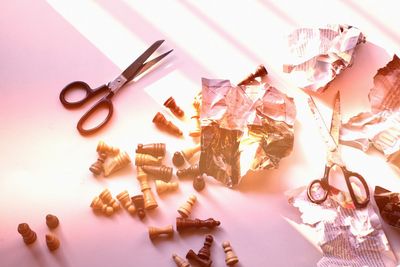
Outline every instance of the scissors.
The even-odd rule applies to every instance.
[[[364,178],[359,173],[353,172],[348,170],[342,160],[339,149],[339,137],[341,121],[340,110],[340,95],[338,91],[335,97],[334,107],[332,116],[331,127],[329,132],[315,103],[311,96],[308,100],[308,103],[313,114],[320,127],[321,133],[328,148],[327,155],[327,160],[323,178],[314,180],[310,183],[307,189],[307,195],[310,201],[317,204],[320,204],[325,201],[332,188],[329,184],[329,174],[331,169],[335,166],[339,167],[342,171],[350,195],[355,207],[360,208],[366,207],[370,199],[370,194],[368,186]],[[365,194],[365,198],[361,199],[357,196],[351,182],[357,179],[363,186]],[[319,190],[315,190],[317,187]]]
[[[138,76],[147,70],[174,50],[171,50],[145,63],[145,62],[160,46],[165,40],[159,40],[154,43],[142,54],[125,70],[116,78],[108,83],[97,88],[93,89],[86,83],[82,81],[75,81],[65,86],[60,93],[59,99],[65,108],[70,109],[81,107],[83,105],[88,101],[99,94],[106,93],[104,97],[103,97],[88,110],[78,121],[77,128],[80,134],[87,135],[94,133],[103,127],[110,119],[113,113],[113,105],[111,100],[116,93],[125,85],[134,78]],[[98,125],[88,129],[83,127],[84,123],[94,114],[103,109],[109,110],[108,111],[107,115],[103,121],[98,124]],[[84,91],[85,93],[82,99],[75,101],[68,101],[66,95],[71,93],[73,91]]]

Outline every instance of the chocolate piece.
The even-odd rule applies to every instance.
[[[195,262],[202,267],[207,267],[211,266],[212,262],[211,260],[205,260],[200,258],[193,250],[189,250],[186,256],[187,259]]]
[[[195,195],[191,195],[187,201],[183,204],[182,204],[178,210],[178,212],[182,217],[187,218],[190,214],[193,206],[197,199]]]
[[[166,235],[169,237],[173,236],[174,230],[172,225],[170,225],[163,227],[159,228],[155,227],[149,227],[148,230],[149,234],[149,238],[152,240],[156,238],[161,235]]]
[[[158,207],[158,205],[151,190],[151,187],[149,186],[147,178],[147,174],[143,171],[141,167],[137,167],[137,178],[140,184],[140,187],[143,194],[144,200],[144,205],[146,210],[148,210],[153,209]]]
[[[159,111],[155,116],[152,121],[156,124],[156,126],[163,130],[164,130],[175,135],[179,136],[183,135],[182,131],[176,126],[171,122],[166,119]]]
[[[137,146],[136,153],[145,154],[149,154],[155,157],[164,157],[166,152],[166,145],[163,143],[152,143],[150,144],[138,144]]]
[[[178,106],[177,105],[173,97],[170,97],[165,101],[164,106],[170,109],[170,110],[175,116],[179,117],[183,117],[184,115],[184,113],[182,109]]]
[[[204,177],[208,177],[207,176],[204,172],[202,175],[199,175],[194,178],[193,182],[193,186],[196,191],[202,191],[205,187],[205,182]]]
[[[162,165],[160,166],[142,165],[144,166],[141,166],[142,170],[148,174],[149,174],[166,182],[168,182],[171,180],[172,176],[173,168]]]
[[[176,219],[176,223],[177,231],[179,232],[186,229],[193,228],[200,228],[205,227],[211,229],[215,227],[220,225],[220,222],[213,219],[214,218],[205,219],[207,220],[193,219],[177,217]]]
[[[199,165],[197,164],[195,164],[185,169],[181,169],[176,172],[176,174],[178,177],[179,178],[194,177],[198,175],[200,175]]]
[[[36,233],[32,230],[31,229],[27,223],[22,223],[18,225],[18,231],[22,236],[25,243],[26,244],[28,245],[31,244],[36,241],[37,237]]]
[[[46,240],[46,244],[49,250],[52,251],[53,251],[59,248],[60,244],[60,242],[58,238],[53,234],[48,234],[45,236]]]
[[[175,152],[173,156],[172,161],[174,165],[174,166],[179,167],[183,165],[184,165],[185,161],[185,160],[181,152]]]
[[[239,81],[238,86],[245,85],[249,85],[255,82],[255,78],[266,76],[268,73],[266,69],[263,65],[259,65],[254,73],[250,74],[244,79],[240,82]]]
[[[228,241],[224,241],[222,244],[223,250],[224,248],[225,255],[225,259],[226,265],[230,266],[235,264],[240,261],[239,260],[235,253],[232,250],[232,248],[229,242]]]
[[[100,140],[98,144],[97,149],[96,149],[99,154],[101,153],[105,153],[111,156],[114,156],[120,153],[119,148],[114,147],[107,144],[104,141]]]
[[[155,180],[156,190],[159,195],[166,192],[170,191],[174,191],[178,189],[179,186],[177,182],[165,182],[161,180]]]
[[[172,256],[173,259],[177,266],[178,267],[190,267],[190,264],[185,260],[176,254],[174,253]]]
[[[96,162],[91,165],[89,169],[94,175],[100,175],[103,171],[103,165],[106,159],[107,155],[107,154],[102,152],[98,154],[100,155],[99,156]]]
[[[49,214],[46,217],[46,223],[49,228],[52,229],[56,228],[59,224],[59,220],[58,219],[55,215]]]
[[[213,236],[211,235],[207,235],[205,238],[204,244],[202,248],[199,251],[197,255],[202,259],[206,260],[210,260],[210,249],[213,242]]]
[[[162,158],[160,157],[155,157],[149,154],[145,154],[137,153],[135,155],[135,165],[137,166],[150,165],[154,166],[161,165]]]
[[[131,198],[131,199],[137,211],[139,218],[142,219],[145,217],[144,203],[144,199],[143,195],[136,195],[132,197]]]

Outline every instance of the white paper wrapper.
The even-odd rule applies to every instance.
[[[329,84],[335,77],[352,64],[357,46],[362,42],[365,42],[365,37],[358,28],[346,25],[337,25],[328,25],[317,28],[301,28],[297,29],[288,36],[288,46],[289,56],[283,68],[284,72],[289,72],[297,86],[304,89],[321,92],[326,89]]]
[[[347,193],[342,192],[338,190],[334,190],[334,194],[330,196],[321,204],[315,204],[309,201],[305,186],[286,193],[289,203],[300,210],[302,222],[306,225],[311,226],[318,238],[318,245],[322,248],[323,256],[316,266],[387,266],[396,266],[397,261],[393,252],[383,231],[379,218],[373,209],[371,203],[366,208],[360,209],[355,209]]]

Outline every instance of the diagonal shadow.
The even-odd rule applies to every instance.
[[[271,11],[277,15],[276,17],[280,18],[282,21],[294,27],[300,24],[287,14],[275,4],[271,1],[267,0],[259,0],[258,2],[263,5],[266,9]]]

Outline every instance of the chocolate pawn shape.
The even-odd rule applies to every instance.
[[[131,163],[131,160],[129,156],[126,152],[121,152],[116,156],[107,161],[103,164],[104,174],[106,176],[110,175],[110,174],[115,172],[121,169]]]
[[[197,164],[195,164],[185,169],[178,170],[176,173],[176,174],[178,177],[178,178],[195,177],[198,175],[200,175],[199,165]]]
[[[178,136],[182,136],[183,134],[181,130],[171,122],[166,119],[160,112],[158,112],[153,119],[153,123],[155,123],[157,127],[166,131],[170,133]]]
[[[185,161],[185,159],[181,152],[177,151],[178,152],[175,152],[173,156],[172,161],[174,165],[174,166],[179,167],[183,165],[184,165]]]
[[[171,180],[172,176],[173,168],[162,165],[160,166],[144,165],[140,167],[142,168],[142,170],[148,174],[161,179],[162,180],[166,182],[168,182]]]
[[[194,178],[193,182],[193,186],[196,191],[202,191],[205,187],[205,181],[204,177],[208,177],[207,176],[204,172],[202,175],[199,175]]]
[[[117,201],[113,198],[110,191],[106,188],[100,193],[99,198],[107,205],[112,207],[114,211],[117,211],[120,207],[120,206]]]
[[[171,112],[176,116],[180,118],[184,116],[184,112],[176,103],[173,97],[170,97],[164,102],[164,106],[170,109]]]
[[[244,79],[240,82],[239,81],[238,86],[244,85],[248,85],[254,83],[256,78],[261,78],[267,75],[268,73],[264,66],[263,65],[259,65],[254,73],[250,74]]]
[[[185,260],[176,254],[174,253],[172,256],[173,259],[176,264],[177,267],[190,267],[190,264]]]
[[[132,202],[128,192],[125,190],[124,190],[115,197],[118,199],[118,200],[127,211],[133,216],[136,210]]]
[[[137,146],[136,153],[145,154],[149,154],[155,157],[164,157],[166,153],[166,147],[165,143],[152,143],[150,144],[138,144]]]
[[[198,94],[195,98],[192,104],[191,124],[189,132],[189,135],[193,137],[197,137],[201,135],[200,115],[201,99],[201,94]]]
[[[166,235],[169,237],[173,236],[174,232],[173,226],[171,225],[170,225],[163,227],[159,228],[155,227],[149,227],[148,230],[149,234],[149,238],[152,240],[160,236],[161,235]]]
[[[53,234],[48,234],[45,236],[46,240],[46,244],[49,250],[52,251],[53,251],[59,248],[60,244],[60,242],[58,238]]]
[[[169,192],[177,190],[179,186],[177,182],[165,182],[161,180],[156,180],[155,183],[157,193],[160,194],[167,192]]]
[[[182,154],[187,161],[189,161],[196,153],[200,151],[201,147],[201,146],[202,145],[198,144],[192,147],[187,148],[181,151]]]
[[[205,260],[210,260],[210,256],[211,254],[210,249],[213,242],[213,236],[211,235],[206,235],[203,247],[201,248],[197,254],[199,257]]]
[[[144,205],[146,210],[148,210],[153,209],[158,207],[158,205],[152,192],[148,182],[147,175],[143,170],[141,167],[137,167],[137,178],[139,182],[141,190],[143,194],[144,200]]]
[[[53,229],[57,228],[59,224],[59,220],[58,219],[55,215],[49,214],[47,215],[46,216],[46,222],[47,226],[51,229]]]
[[[107,154],[102,152],[98,154],[100,155],[99,156],[96,162],[91,165],[89,169],[94,175],[100,175],[103,171],[103,165],[107,157]]]
[[[178,210],[178,212],[183,218],[187,218],[191,213],[192,208],[197,199],[195,195],[191,195],[187,201],[182,205],[180,207]]]
[[[18,225],[18,231],[21,235],[23,237],[23,241],[28,245],[33,243],[36,241],[37,237],[36,233],[32,230],[31,229],[27,223],[22,223]]]
[[[239,262],[239,260],[238,258],[232,250],[232,248],[229,242],[228,241],[224,241],[222,244],[223,250],[224,248],[225,255],[225,259],[226,265],[230,266],[234,265]]]
[[[212,262],[211,260],[207,260],[201,259],[191,248],[186,255],[186,257],[188,260],[196,262],[199,266],[203,267],[207,267],[211,266]]]
[[[139,218],[142,219],[145,217],[144,204],[144,199],[143,195],[136,195],[132,197],[131,196],[131,201],[132,201],[137,211]]]
[[[137,153],[135,156],[135,165],[138,166],[149,165],[154,166],[161,165],[162,158],[160,157],[155,157],[151,155],[147,154],[145,154]]]
[[[211,218],[204,220],[197,219],[193,219],[177,217],[176,220],[177,231],[180,232],[180,231],[192,228],[201,228],[205,227],[210,229],[215,228],[215,227],[220,225],[220,222],[215,220]]]
[[[111,216],[114,212],[114,210],[112,206],[109,206],[103,202],[100,198],[101,197],[96,196],[92,201],[90,207],[96,212],[101,212],[106,215],[109,216]]]
[[[105,153],[111,156],[114,156],[120,153],[119,148],[113,147],[107,144],[102,140],[100,140],[97,147],[97,151],[100,155],[100,153]]]

